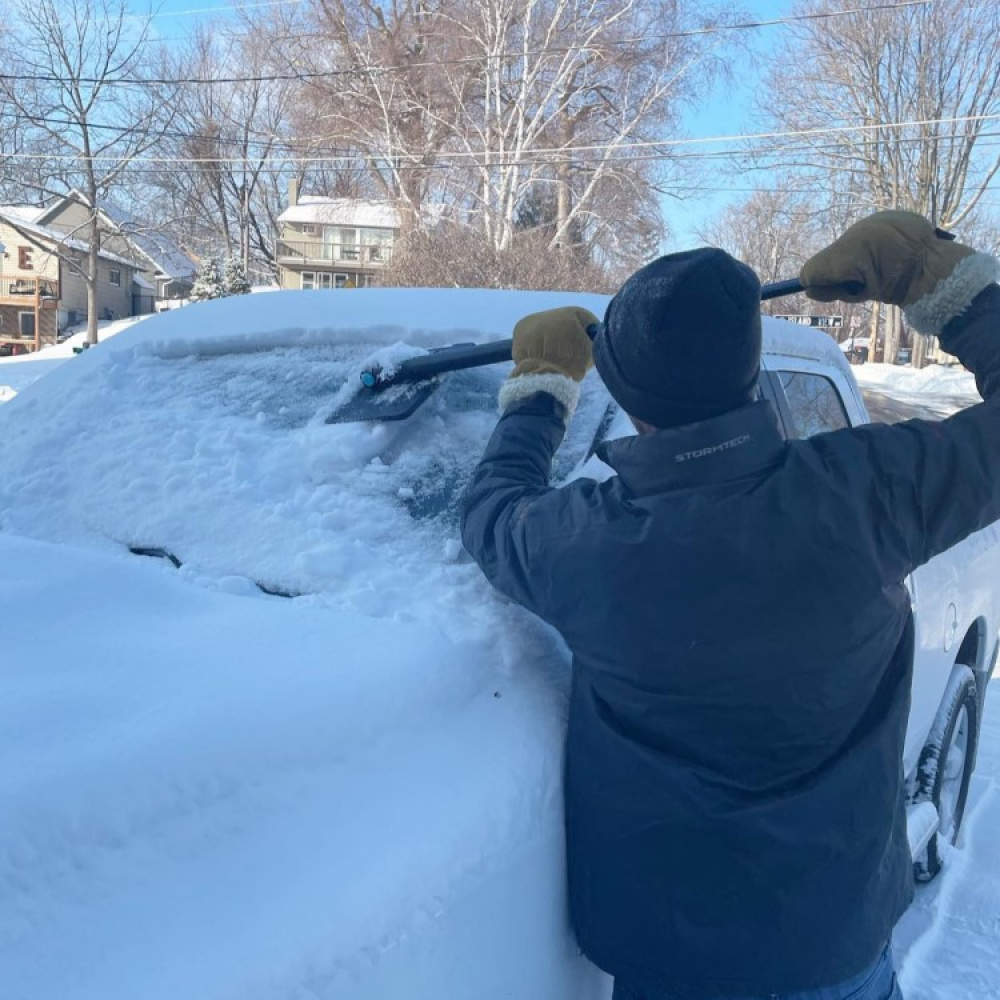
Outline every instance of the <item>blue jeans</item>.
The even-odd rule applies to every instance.
[[[870,967],[852,978],[837,985],[790,993],[756,995],[752,997],[733,997],[728,1000],[904,1000],[895,975],[891,947],[887,946],[880,958]],[[647,992],[633,990],[616,979],[613,1000],[689,1000],[683,993],[668,991]]]

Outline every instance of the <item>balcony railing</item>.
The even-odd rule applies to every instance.
[[[384,244],[352,244],[311,241],[299,241],[279,240],[277,246],[277,257],[280,262],[307,264],[318,263],[329,264],[342,264],[346,266],[363,268],[384,266],[392,257],[392,246]]]
[[[31,278],[12,276],[0,276],[0,300],[4,300],[8,304],[15,303],[33,306],[37,296],[43,306],[54,306],[59,297],[59,291],[58,282],[44,278]]]

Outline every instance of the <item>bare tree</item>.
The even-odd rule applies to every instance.
[[[400,0],[390,5],[368,0],[310,0],[299,12],[299,29],[285,59],[311,77],[302,107],[334,148],[363,157],[376,184],[418,219],[429,203],[450,208],[451,217],[478,228],[497,252],[512,245],[524,204],[545,187],[552,192],[555,225],[549,230],[552,249],[582,248],[597,259],[626,259],[635,264],[659,234],[658,188],[668,167],[643,148],[675,126],[681,104],[696,97],[713,74],[722,71],[722,35],[684,35],[684,29],[716,22],[720,15],[705,4],[628,0]]]
[[[796,190],[789,181],[785,187],[780,180],[778,188],[755,191],[740,203],[725,209],[698,230],[698,237],[708,245],[720,247],[752,267],[763,283],[779,281],[795,277],[806,260],[828,242],[829,208],[816,208],[812,195]],[[842,318],[843,326],[830,331],[838,341],[870,325],[872,312],[867,304],[858,303],[837,305],[836,311]],[[762,311],[768,314],[824,315],[831,311],[825,306],[819,310],[804,294],[763,302]]]
[[[754,192],[743,202],[728,208],[699,228],[696,235],[704,242],[723,249],[751,266],[764,283],[796,276],[804,261],[822,246],[823,240],[820,221],[805,195],[780,189]],[[780,311],[787,311],[788,300],[782,300]]]
[[[196,33],[188,46],[176,49],[170,59],[170,76],[205,81],[183,88],[178,97],[176,126],[164,142],[175,158],[189,161],[184,171],[163,171],[156,181],[172,216],[181,221],[186,241],[201,252],[240,257],[246,271],[274,272],[274,232],[283,194],[280,177],[294,174],[296,150],[290,144],[290,113],[298,86],[294,80],[275,79],[270,53],[270,26],[263,21],[234,25],[211,24]]]
[[[1000,5],[942,0],[922,5],[862,9],[845,16],[800,21],[789,29],[772,61],[773,71],[763,84],[761,104],[770,125],[797,135],[774,144],[762,162],[811,177],[817,198],[851,199],[855,214],[889,208],[919,211],[944,228],[954,228],[971,219],[1000,168],[997,145],[989,140],[1000,114]],[[837,0],[799,0],[795,13],[822,14],[843,8]],[[885,359],[894,358],[901,331],[898,310],[890,310]]]
[[[98,305],[98,264],[101,241],[99,202],[134,160],[156,147],[169,120],[170,95],[143,80],[148,23],[129,14],[127,0],[15,0],[3,55],[5,74],[0,80],[0,98],[23,118],[27,128],[26,147],[37,140],[38,148],[65,164],[64,181],[78,185],[91,210],[85,234],[89,244],[86,267],[82,274],[86,283],[88,308],[88,343],[97,343]]]

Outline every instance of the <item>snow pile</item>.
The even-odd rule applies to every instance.
[[[922,369],[872,363],[853,367],[852,371],[859,384],[864,388],[878,389],[898,393],[946,395],[952,397],[968,397],[971,403],[979,400],[974,376],[964,368],[932,365]]]

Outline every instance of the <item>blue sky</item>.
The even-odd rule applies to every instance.
[[[737,69],[734,81],[716,87],[697,108],[685,115],[684,134],[693,137],[737,134],[754,130],[750,116],[755,74],[741,67]],[[131,7],[137,14],[155,10],[154,27],[157,33],[169,39],[185,35],[199,22],[210,21],[233,11],[233,3],[222,0],[163,0],[152,4],[139,0],[132,0]],[[726,203],[746,196],[741,192],[729,194],[719,191],[687,198],[683,202],[669,196],[662,199],[662,207],[671,235],[665,249],[681,249],[696,244],[695,230],[703,220],[719,211]],[[793,0],[743,0],[740,6],[747,20],[767,20],[785,16],[791,12]],[[780,25],[753,29],[744,36],[759,56],[766,57],[767,51],[781,38],[783,29]],[[246,0],[250,6],[290,6],[302,0]],[[724,186],[727,179],[720,174],[717,186]],[[713,187],[710,175],[701,182]]]

